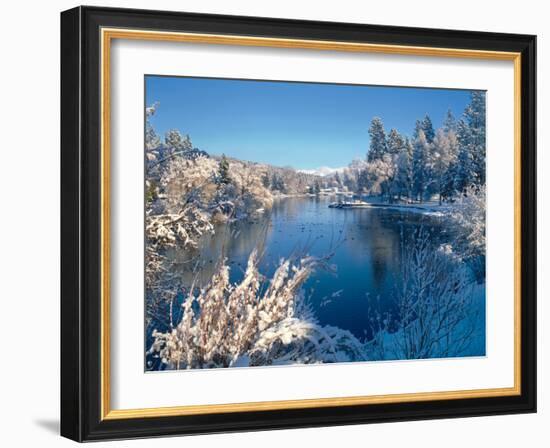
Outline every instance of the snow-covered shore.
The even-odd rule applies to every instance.
[[[343,206],[333,205],[333,208],[352,209],[359,208],[357,209],[374,208],[382,208],[406,212],[417,213],[433,216],[444,216],[452,212],[452,206],[447,204],[443,205],[440,205],[436,202],[427,202],[419,204],[394,204],[382,202],[361,201],[359,202],[342,203]]]
[[[426,215],[435,216],[444,216],[452,211],[452,206],[446,205],[439,205],[438,203],[434,203],[426,202],[428,203],[416,204],[399,204],[377,203],[369,203],[369,207],[380,207],[393,210],[404,211],[414,213],[418,213]]]

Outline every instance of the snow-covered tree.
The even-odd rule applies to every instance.
[[[434,189],[438,195],[440,206],[445,193],[445,177],[449,169],[450,165],[456,161],[458,143],[455,135],[451,130],[447,134],[443,129],[439,129],[436,134],[433,143],[432,160],[433,158],[432,170],[434,181]]]
[[[350,170],[349,168],[346,168],[343,173],[343,185],[350,191],[357,191],[357,179],[355,173]]]
[[[271,193],[264,185],[262,181],[262,173],[257,166],[244,162],[231,161],[229,168],[231,175],[231,184],[232,190],[230,190],[229,195],[234,205],[234,210],[232,217],[238,218],[253,215],[257,210],[271,208],[273,201]]]
[[[185,204],[178,213],[152,214],[146,216],[146,226],[145,230],[147,238],[147,244],[151,246],[162,247],[180,245],[183,247],[197,248],[199,239],[204,235],[209,233],[213,233],[214,229],[211,223],[210,215],[194,204]]]
[[[171,129],[165,133],[165,144],[172,152],[181,151],[188,151],[193,149],[193,147],[189,135],[183,136],[180,131],[175,129]]]
[[[371,122],[369,130],[370,142],[369,150],[367,158],[369,162],[382,158],[388,151],[386,137],[386,135],[382,121],[379,117],[374,117]]]
[[[426,114],[421,123],[421,128],[424,133],[426,139],[429,144],[433,143],[432,142],[435,137],[435,131],[430,117]]]
[[[395,175],[393,183],[394,184],[392,189],[399,199],[406,197],[409,201],[412,195],[413,181],[413,148],[409,140],[407,139],[404,145],[400,150],[395,159]]]
[[[468,125],[464,120],[459,120],[457,127],[458,147],[457,164],[454,184],[455,190],[461,194],[464,194],[470,187],[476,183],[476,174],[474,164],[473,156],[471,151],[472,147],[471,142],[471,134]]]
[[[420,131],[422,131],[428,143],[432,143],[431,142],[435,136],[435,130],[434,132],[433,124],[430,117],[426,114],[422,120],[416,120],[413,135],[413,140],[418,140]]]
[[[460,230],[456,238],[454,250],[460,255],[461,259],[469,263],[472,267],[478,280],[485,279],[486,230],[486,190],[485,186],[472,186],[461,199],[454,204],[451,216],[458,225]]]
[[[443,123],[443,129],[445,133],[454,132],[456,135],[457,126],[457,122],[455,117],[451,109],[448,109]]]
[[[468,126],[468,143],[472,161],[472,166],[475,177],[475,184],[480,185],[485,184],[486,146],[486,117],[485,92],[477,91],[471,92],[471,101],[464,113],[464,118]]]
[[[147,172],[146,189],[147,200],[151,201],[157,192],[156,184],[157,184],[159,177],[159,168],[153,169],[157,164],[161,154],[161,141],[154,128],[151,122],[151,119],[155,114],[159,106],[158,102],[146,107],[145,136],[145,159]]]
[[[373,160],[373,161],[367,164],[367,168],[364,172],[366,177],[366,188],[369,194],[377,194],[391,201],[390,193],[392,184],[395,174],[395,166],[393,162],[393,158],[388,154],[385,154],[382,158]]]
[[[229,173],[229,163],[224,153],[222,156],[219,162],[218,173],[219,171],[218,183],[221,185],[225,185],[227,184],[231,181]]]
[[[391,155],[395,156],[399,154],[405,146],[405,138],[395,129],[391,129],[388,135],[387,143],[388,153]]]
[[[413,170],[413,194],[417,200],[422,201],[425,199],[426,193],[431,182],[428,163],[429,163],[431,148],[426,138],[423,129],[418,129],[418,136],[413,143],[413,158],[412,162]]]
[[[397,310],[393,325],[385,324],[378,329],[381,334],[373,340],[377,346],[368,351],[384,352],[386,359],[420,359],[438,357],[460,356],[467,350],[472,341],[472,336],[477,328],[476,321],[478,317],[473,306],[473,288],[466,269],[444,248],[434,249],[432,236],[426,228],[422,226],[413,231],[409,241],[403,243],[401,250],[400,274],[396,282],[396,290],[395,294]]]
[[[198,239],[203,235],[213,231],[209,213],[206,211],[207,205],[214,196],[216,189],[213,181],[217,169],[216,162],[210,158],[202,157],[194,160],[182,158],[176,158],[171,161],[168,168],[163,172],[159,187],[161,191],[157,204],[146,209],[146,235],[148,244],[157,247],[162,247],[180,244],[184,247],[196,247]]]
[[[158,148],[160,144],[160,138],[156,133],[150,121],[150,117],[154,116],[159,106],[159,102],[156,102],[146,108],[146,121],[145,128],[146,126],[145,135],[145,148],[147,153],[154,150]]]
[[[457,191],[464,193],[473,185],[481,186],[485,184],[486,154],[486,125],[485,92],[476,91],[471,93],[471,100],[469,105],[465,109],[463,117],[459,122],[457,126],[457,134],[459,146],[458,164],[457,169],[455,186]]]

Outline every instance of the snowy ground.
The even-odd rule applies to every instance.
[[[436,353],[429,358],[463,357],[482,356],[486,356],[486,283],[474,285],[472,292],[472,298],[471,307],[468,318],[461,322],[454,330],[450,336],[451,340],[459,340],[463,338],[465,334],[470,334],[462,350],[452,356]],[[366,342],[365,347],[367,355],[371,360],[378,361],[382,360],[389,361],[396,361],[406,359],[396,355],[399,351],[399,343],[401,336],[401,332],[391,333],[387,331],[383,331],[379,336],[379,340],[383,345],[385,354],[384,358],[380,359],[378,349],[372,344],[376,341]]]
[[[452,212],[454,206],[447,204],[439,205],[438,201],[434,201],[411,204],[393,204],[385,202],[380,202],[375,200],[367,199],[364,204],[357,205],[349,208],[383,208],[387,209],[421,214],[433,216],[443,216]]]
[[[444,216],[452,211],[452,206],[447,204],[439,205],[438,202],[426,202],[419,204],[396,204],[380,203],[372,202],[368,201],[370,207],[383,207],[387,209],[417,213],[434,216]]]

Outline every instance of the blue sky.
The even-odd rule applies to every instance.
[[[195,146],[212,154],[225,154],[231,157],[282,166],[291,166],[296,169],[313,169],[326,166],[335,168],[345,166],[355,158],[365,157],[369,146],[368,130],[371,119],[376,116],[382,118],[387,132],[392,128],[411,136],[416,121],[428,113],[435,127],[440,126],[449,107],[458,119],[469,101],[469,91],[457,90],[279,82],[173,77],[146,76],[146,106],[158,101],[160,105],[151,122],[158,134],[162,136],[170,129],[178,129],[184,134],[189,134]]]

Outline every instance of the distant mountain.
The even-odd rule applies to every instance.
[[[337,172],[341,172],[346,168],[344,167],[335,168],[324,166],[316,169],[306,170],[297,170],[298,172],[320,176],[327,176],[335,174]]]

